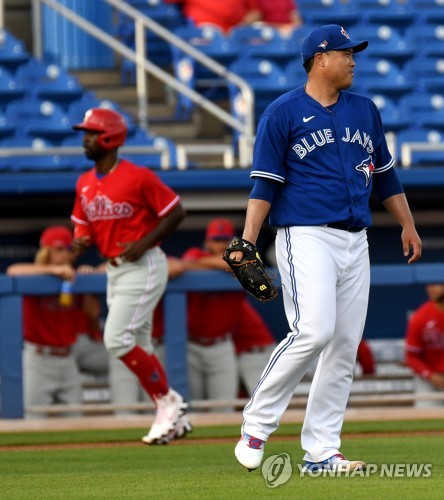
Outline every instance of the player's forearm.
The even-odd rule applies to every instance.
[[[215,256],[207,256],[194,260],[187,260],[183,261],[184,266],[186,270],[229,270],[228,264],[224,261],[222,259],[220,255]]]
[[[179,204],[167,215],[161,219],[157,227],[143,238],[142,241],[146,249],[150,248],[162,241],[171,234],[172,234],[186,216],[186,213],[181,204]]]
[[[264,221],[270,211],[271,205],[268,201],[250,198],[248,202],[244,229],[242,237],[251,243],[255,244]]]
[[[56,266],[48,264],[21,263],[20,263],[16,264],[13,264],[7,268],[7,274],[11,276],[36,275],[58,274]]]
[[[403,228],[410,226],[415,226],[414,220],[404,193],[399,193],[388,198],[383,201],[384,206]]]

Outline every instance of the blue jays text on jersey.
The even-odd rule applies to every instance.
[[[357,227],[368,227],[371,222],[369,200],[372,188],[372,176],[392,168],[395,162],[388,149],[379,112],[371,99],[341,90],[337,103],[328,109],[306,94],[303,86],[285,94],[269,105],[260,120],[258,128],[251,177],[264,177],[281,183],[278,192],[274,198],[270,212],[270,224],[278,227],[296,225],[319,225],[341,221]]]

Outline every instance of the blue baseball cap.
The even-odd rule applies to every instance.
[[[353,49],[354,53],[362,51],[368,46],[368,41],[352,41],[349,35],[341,25],[330,24],[315,29],[306,36],[302,43],[302,51],[301,53],[303,64],[317,53],[323,53],[332,50],[336,50]]]

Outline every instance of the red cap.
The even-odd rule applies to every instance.
[[[71,230],[64,226],[51,226],[46,229],[43,232],[40,239],[40,246],[58,247],[62,247],[66,248],[71,247],[73,239],[73,235]]]
[[[227,219],[220,218],[218,219],[214,219],[210,221],[207,227],[206,234],[206,239],[215,240],[229,240],[235,236],[235,231],[234,226],[231,221]]]

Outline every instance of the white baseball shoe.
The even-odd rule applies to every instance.
[[[174,439],[180,439],[186,436],[186,434],[191,433],[193,429],[193,427],[186,414],[182,414],[184,415],[180,416],[176,424],[175,430],[175,434]]]
[[[331,457],[323,461],[319,462],[315,462],[305,461],[302,471],[308,473],[316,473],[323,470],[330,470],[340,472],[357,471],[366,469],[366,463],[362,461],[350,461],[345,458],[342,454],[336,454]]]
[[[260,465],[263,457],[264,451],[265,441],[243,433],[235,448],[235,454],[236,458],[241,465],[250,471],[257,469]]]
[[[156,416],[151,428],[147,435],[142,438],[142,440],[145,444],[152,445],[167,444],[176,437],[176,427],[180,418],[184,415],[187,407],[188,406],[180,394],[170,388],[168,393],[155,401],[156,407]]]

